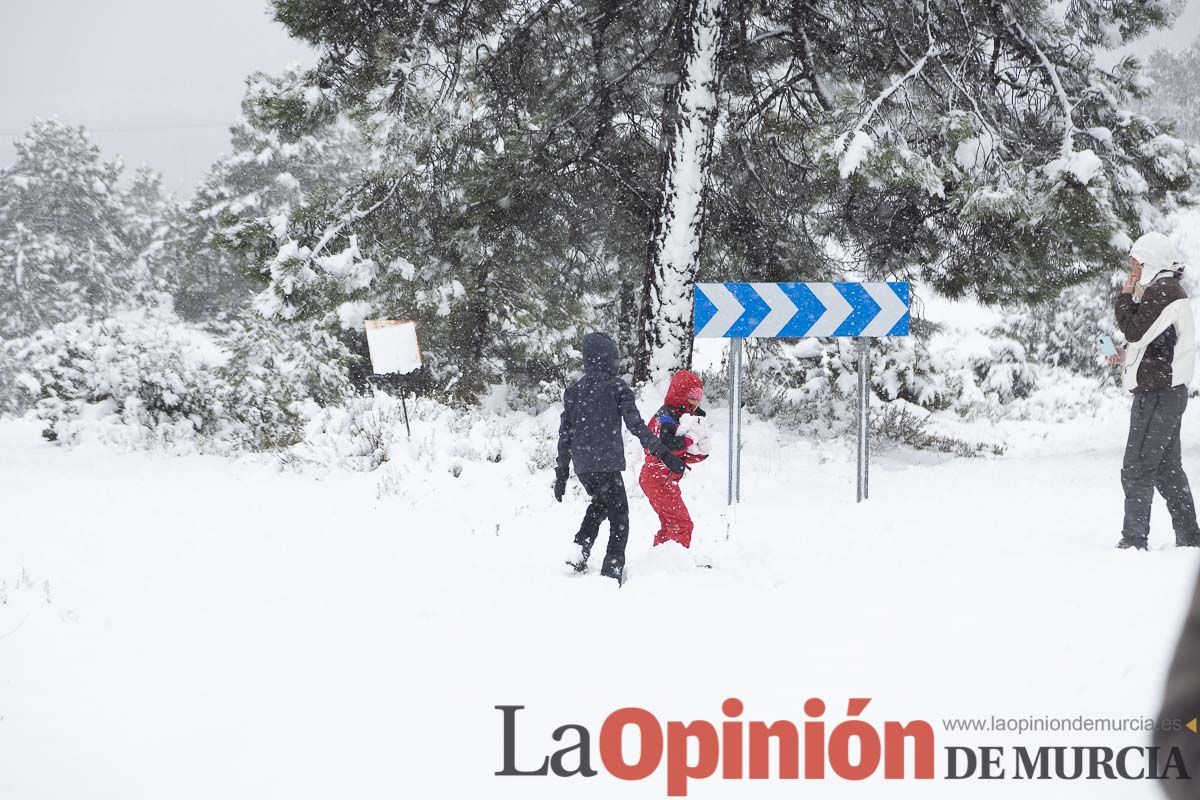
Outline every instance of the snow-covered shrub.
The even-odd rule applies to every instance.
[[[33,407],[35,416],[47,425],[42,434],[51,441],[74,442],[88,419],[105,425],[114,438],[133,445],[192,442],[215,435],[221,427],[222,408],[220,387],[208,367],[204,350],[186,330],[172,324],[165,314],[133,314],[91,322],[80,319],[64,322],[7,345],[8,354],[20,365],[19,389],[25,393],[24,402]]]
[[[557,429],[547,425],[539,429],[532,447],[528,453],[526,464],[530,474],[535,474],[541,471],[556,466],[557,460]]]
[[[927,411],[949,411],[966,416],[994,413],[1007,404],[1030,395],[1037,383],[1021,343],[1001,334],[988,335],[956,331],[927,331],[919,336],[877,340],[871,343],[871,385],[876,402],[904,401]],[[747,347],[747,366],[744,372],[743,394],[745,405],[758,415],[817,438],[843,435],[853,430],[857,419],[857,350],[849,340],[806,340],[799,342],[759,341]],[[711,396],[726,393],[728,380],[725,368],[704,377]]]
[[[0,364],[0,369],[15,373],[0,399],[18,410],[29,409],[46,425],[43,435],[49,440],[74,444],[85,429],[93,429],[102,439],[134,447],[161,445],[214,452],[275,449],[301,441],[307,420],[323,405],[337,404],[352,394],[347,373],[348,353],[335,338],[308,325],[277,326],[246,318],[237,324],[222,347],[206,335],[182,323],[170,312],[158,310],[121,315],[92,322],[77,318],[7,344],[3,350],[11,365]],[[16,395],[10,402],[3,397],[10,392]]]
[[[414,484],[410,481],[411,467],[406,464],[388,464],[381,470],[377,486],[377,498],[380,499],[403,494],[406,488]]]
[[[1113,307],[1117,277],[1105,277],[1068,289],[1055,301],[1030,307],[1008,316],[1003,323],[1004,331],[1024,345],[1031,356],[1040,363],[1065,368],[1082,374],[1111,380],[1112,371],[1106,364],[1096,344],[1098,335],[1107,334],[1117,342],[1123,340],[1116,325]]]
[[[1037,386],[1036,374],[1030,366],[1027,353],[1021,343],[999,331],[984,333],[975,331],[947,330],[933,335],[926,345],[928,372],[932,386],[927,386],[925,391],[937,394],[937,402],[922,403],[920,398],[913,401],[928,408],[947,408],[965,416],[998,413],[1004,405],[1029,396]]]
[[[228,412],[236,424],[233,433],[239,446],[254,450],[266,450],[289,446],[302,440],[307,422],[321,407],[334,406],[353,395],[348,369],[355,358],[342,343],[326,331],[308,323],[286,323],[265,320],[249,313],[238,321],[225,344],[230,354],[229,361],[216,372],[228,399]]]
[[[391,444],[406,435],[401,401],[383,393],[377,393],[371,397],[356,397],[339,406],[321,409],[307,425],[304,438],[294,451],[295,455],[307,461],[330,465],[340,465],[357,470],[374,470],[389,460]]]
[[[407,405],[412,436],[406,430],[400,399],[380,391],[369,397],[354,397],[339,405],[323,408],[308,422],[303,440],[285,452],[296,464],[361,471],[378,470],[380,496],[401,493],[410,475],[425,476],[418,479],[428,481],[430,474],[451,479],[478,475],[481,469],[534,474],[552,466],[556,456],[557,408],[535,415],[509,409],[500,401],[495,409],[463,408],[425,398],[408,398]]]
[[[886,404],[872,415],[870,421],[871,436],[873,441],[906,445],[916,449],[937,451],[965,457],[972,457],[986,454],[1001,455],[1005,451],[1003,446],[983,442],[969,441],[933,431],[930,426],[931,414],[926,410],[902,400],[897,400]]]

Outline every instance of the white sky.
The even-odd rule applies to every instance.
[[[228,127],[238,114],[244,79],[252,70],[278,71],[292,61],[312,62],[315,56],[270,19],[267,0],[0,0],[0,166],[13,160],[12,140],[36,117],[53,117],[88,127],[108,158],[120,153],[130,168],[146,163],[162,172],[168,188],[185,195],[212,162],[228,148]],[[1177,50],[1190,44],[1200,33],[1200,0],[1192,0],[1172,30],[1155,33],[1136,46],[1147,52],[1163,45]]]
[[[107,158],[120,154],[130,169],[145,163],[161,171],[168,189],[184,195],[221,153],[228,151],[228,127],[238,115],[246,76],[255,70],[278,71],[294,60],[312,64],[315,56],[270,19],[267,0],[0,0],[0,166],[13,162],[13,134],[22,132],[35,117],[57,117],[65,122],[88,126]]]

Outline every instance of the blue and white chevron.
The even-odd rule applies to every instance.
[[[694,331],[697,338],[888,337],[909,335],[909,284],[905,282],[856,283],[850,282],[825,283],[803,282],[768,283],[729,283],[696,283],[694,289]]]

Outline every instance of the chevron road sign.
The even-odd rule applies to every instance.
[[[699,338],[885,337],[909,335],[909,284],[904,282],[878,283],[737,283],[695,283],[694,302],[694,335]]]
[[[858,342],[858,382],[859,404],[857,497],[860,502],[868,497],[869,446],[870,338],[909,336],[910,285],[905,282],[832,282],[740,283],[736,282],[698,283],[694,285],[694,335],[698,338],[730,338],[730,439],[728,501],[731,513],[740,500],[741,432],[741,340],[748,338],[854,337]]]

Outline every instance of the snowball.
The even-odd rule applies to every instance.
[[[690,439],[691,443],[687,449],[688,454],[707,456],[710,451],[710,437],[708,431],[704,426],[700,417],[690,414],[681,415],[677,428],[677,435]]]

